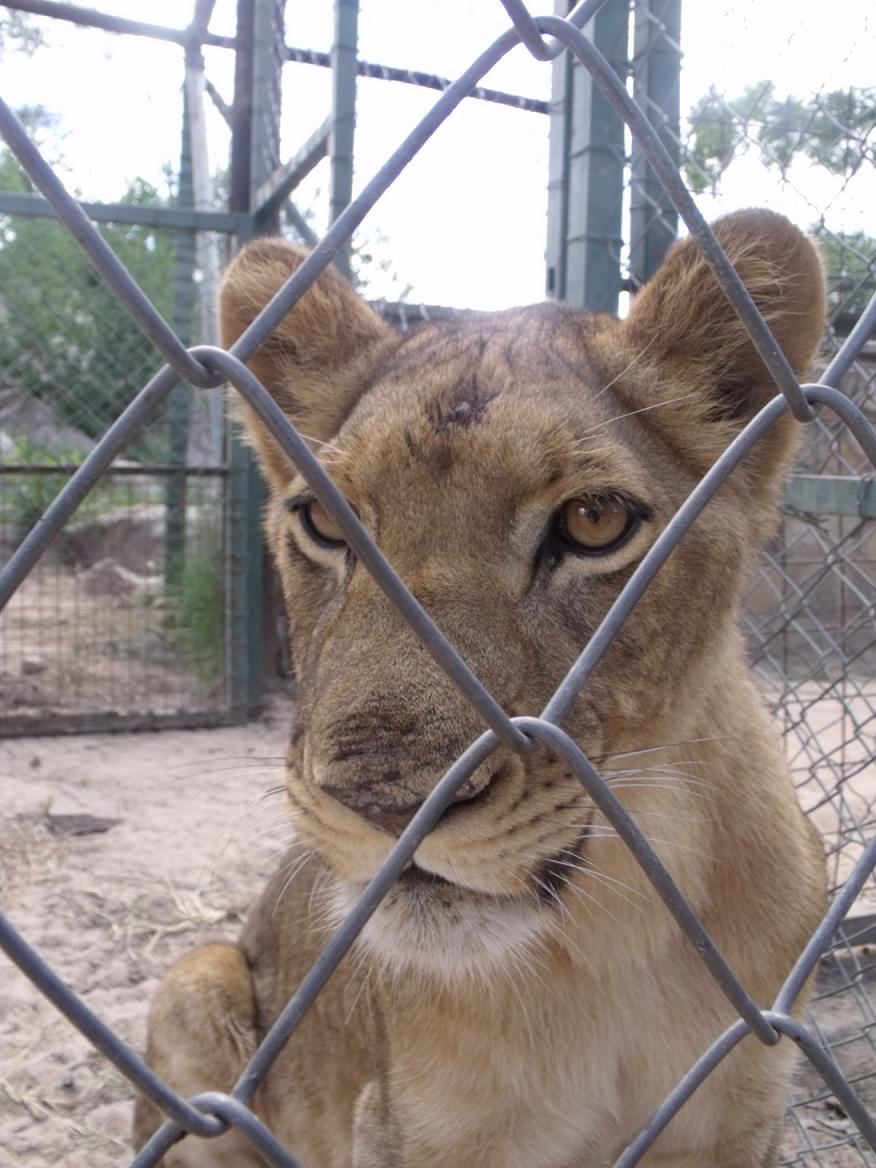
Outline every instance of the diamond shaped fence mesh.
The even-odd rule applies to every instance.
[[[870,948],[876,941],[873,746],[876,734],[875,501],[869,490],[876,458],[876,364],[866,342],[874,324],[872,239],[817,223],[829,257],[833,347],[845,372],[840,395],[836,362],[803,391],[780,360],[769,357],[769,339],[677,176],[679,157],[694,188],[716,183],[741,151],[754,150],[787,181],[792,149],[834,168],[844,192],[872,161],[873,110],[851,93],[823,90],[808,104],[777,101],[769,86],[736,98],[713,91],[699,103],[690,143],[676,134],[676,160],[631,102],[625,83],[580,31],[605,4],[589,0],[562,18],[534,18],[519,0],[502,0],[513,26],[453,85],[371,184],[334,219],[321,245],[229,354],[204,346],[186,351],[189,329],[156,323],[153,309],[174,318],[168,287],[176,254],[159,233],[143,225],[108,228],[105,235],[152,304],[100,255],[98,234],[79,223],[74,203],[56,188],[6,106],[0,108],[0,128],[31,180],[82,239],[106,284],[87,268],[60,225],[3,216],[0,267],[16,254],[29,274],[12,297],[3,273],[0,421],[25,404],[31,413],[27,433],[3,425],[0,536],[11,559],[1,575],[0,678],[15,710],[75,714],[86,675],[104,686],[113,710],[127,717],[186,714],[180,693],[194,694],[197,708],[225,709],[229,700],[228,647],[235,601],[223,578],[197,568],[230,558],[236,518],[229,514],[226,461],[193,464],[180,456],[179,377],[205,389],[226,380],[254,406],[335,519],[366,566],[489,728],[437,784],[232,1091],[183,1101],[147,1069],[0,916],[0,946],[123,1074],[160,1104],[169,1121],[134,1160],[138,1168],[154,1166],[183,1130],[208,1139],[233,1124],[273,1166],[295,1168],[294,1149],[282,1149],[248,1105],[271,1062],[463,780],[501,742],[511,749],[550,748],[562,757],[610,818],[740,1016],[616,1163],[621,1168],[639,1163],[666,1122],[744,1034],[799,1043],[806,1055],[790,1104],[780,1163],[838,1168],[876,1163],[874,1003]],[[494,62],[521,40],[537,59],[557,59],[565,47],[598,84],[666,191],[642,196],[651,224],[662,223],[668,197],[705,250],[782,391],[715,465],[654,546],[542,715],[509,720],[423,613],[244,362],[339,250],[406,163]],[[799,796],[825,839],[831,888],[839,897],[797,964],[771,1012],[750,1001],[640,833],[611,804],[607,786],[558,723],[664,558],[768,424],[786,409],[805,420],[814,405],[822,409],[808,426],[781,533],[768,550],[748,600],[745,621],[752,659],[783,731]],[[280,91],[268,86],[253,122],[257,148],[272,170],[280,161],[269,131]],[[820,961],[818,987],[805,1028],[787,1014],[806,974]],[[637,28],[666,31],[662,4],[636,4]],[[262,32],[282,30],[281,5],[266,5]],[[74,660],[64,661],[56,631],[73,629]],[[157,364],[144,330],[170,363],[141,390]],[[663,108],[648,89],[639,97],[647,115]],[[612,251],[616,261],[636,255],[634,240]],[[60,483],[79,468],[35,527]],[[45,657],[64,662],[46,678]],[[124,673],[134,657],[139,684]],[[638,179],[635,154],[626,175]]]

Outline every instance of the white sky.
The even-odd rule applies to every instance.
[[[366,221],[365,231],[392,266],[395,282],[376,283],[372,294],[393,296],[410,283],[410,300],[492,308],[543,296],[548,118],[469,100],[436,135]],[[41,20],[48,44],[30,59],[8,53],[0,71],[0,93],[14,106],[40,103],[59,115],[59,140],[46,147],[51,156],[66,160],[65,181],[85,198],[114,201],[137,175],[158,183],[164,164],[176,165],[179,152],[182,55],[177,46]],[[732,95],[760,79],[774,80],[778,94],[804,97],[823,89],[873,85],[876,56],[876,0],[769,0],[738,0],[734,3],[688,0],[683,7],[683,111],[712,84]],[[499,0],[362,0],[359,56],[383,63],[455,76],[508,24]],[[757,202],[777,208],[808,228],[826,207],[830,227],[876,233],[874,174],[860,174],[843,190],[843,181],[798,163],[786,185],[751,156],[735,163],[724,179],[720,200],[702,199],[707,214]],[[435,92],[378,81],[359,81],[356,182],[360,187],[436,99]],[[284,81],[283,150],[291,154],[328,113],[329,71],[287,64]],[[330,0],[288,5],[287,42],[302,47],[329,49],[332,18]],[[518,47],[484,83],[538,97],[550,95],[550,66],[535,62]],[[101,10],[168,25],[186,24],[191,0],[102,0]],[[230,99],[233,54],[219,49],[207,51],[207,75]],[[314,205],[318,230],[327,178],[323,164],[298,193],[299,206]],[[227,132],[217,115],[210,120],[211,146],[217,166],[227,158]],[[218,0],[211,30],[233,35],[233,0]],[[532,4],[534,10],[548,11],[551,4]]]

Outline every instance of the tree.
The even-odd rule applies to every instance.
[[[24,14],[13,11],[8,11],[0,14],[0,57],[2,57],[7,48],[11,47],[30,56],[44,43],[42,32]]]
[[[694,104],[688,117],[690,129],[684,163],[687,182],[696,193],[716,189],[730,164],[742,154],[755,149],[765,167],[778,171],[784,180],[794,160],[805,160],[847,181],[866,164],[876,164],[876,88],[852,87],[817,94],[807,100],[792,96],[778,98],[772,81],[764,81],[750,86],[736,97],[728,97],[713,87]],[[830,314],[837,331],[848,332],[876,290],[876,239],[862,232],[833,231],[823,219],[811,227],[814,234],[819,237],[827,271]]]
[[[694,104],[688,117],[690,129],[685,160],[686,179],[697,193],[716,186],[727,167],[740,153],[756,148],[764,165],[779,170],[784,179],[793,160],[801,156],[837,175],[850,178],[866,163],[876,163],[876,151],[870,139],[876,129],[876,88],[853,87],[818,94],[807,100],[790,96],[778,99],[773,82],[763,81],[748,87],[738,96],[730,99],[713,87]]]
[[[55,220],[0,214],[0,375],[5,389],[41,399],[50,406],[59,420],[96,439],[160,365],[159,355],[103,283],[67,229]],[[174,263],[174,233],[140,225],[103,226],[102,234],[162,313],[169,318],[172,310]],[[0,191],[32,194],[31,185],[7,152],[0,152]],[[119,201],[135,206],[168,203],[150,183],[136,178]],[[51,125],[43,110],[24,111],[30,129],[39,131]],[[163,439],[153,432],[151,445]]]

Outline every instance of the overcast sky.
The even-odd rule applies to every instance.
[[[366,221],[366,232],[391,264],[395,282],[375,285],[375,294],[393,295],[410,283],[412,300],[492,308],[543,296],[548,118],[469,100],[441,130]],[[48,44],[29,60],[9,53],[1,66],[0,91],[15,106],[40,103],[59,115],[59,141],[51,148],[66,161],[65,181],[89,199],[116,200],[137,175],[158,183],[164,165],[178,162],[182,55],[178,47],[40,20]],[[874,85],[876,0],[838,0],[829,8],[820,0],[738,0],[734,3],[688,0],[683,9],[683,110],[712,85],[732,95],[756,80],[773,79],[779,95],[801,95],[852,85]],[[372,61],[455,76],[508,24],[499,0],[362,0],[359,55]],[[736,163],[723,181],[720,199],[702,199],[707,214],[757,202],[780,209],[807,228],[825,208],[831,227],[875,233],[876,186],[871,172],[848,184],[806,165],[796,165],[786,185],[751,156]],[[377,81],[361,80],[359,90],[356,182],[362,185],[436,98],[433,92]],[[284,75],[283,151],[291,154],[328,112],[329,71],[289,64]],[[485,83],[537,97],[549,96],[551,67],[534,61],[518,47]],[[327,50],[331,40],[331,2],[288,5],[287,42]],[[101,10],[179,27],[191,9],[188,0],[103,0]],[[230,99],[232,54],[219,49],[207,51],[207,74]],[[319,227],[327,176],[321,166],[297,195],[301,204],[315,207]],[[210,119],[211,149],[217,166],[227,158],[227,134],[218,116]],[[233,35],[233,0],[218,0],[211,30]]]

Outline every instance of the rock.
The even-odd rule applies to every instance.
[[[103,558],[78,574],[85,591],[91,595],[104,595],[125,596],[143,601],[160,594],[163,584],[162,576],[156,575],[142,575],[122,565],[110,558]]]
[[[82,523],[74,521],[63,531],[61,553],[65,562],[79,568],[90,567],[108,558],[128,569],[144,574],[163,564],[166,520],[166,509],[162,502],[150,502],[115,508],[104,513],[97,519]]]
[[[122,822],[121,818],[102,817],[86,813],[57,814],[52,812],[48,812],[46,818],[50,828],[55,834],[78,836],[105,832]]]
[[[89,454],[96,442],[80,431],[61,422],[50,405],[41,399],[16,388],[0,390],[0,453],[9,456],[15,447],[17,441],[24,439],[32,445],[54,454],[65,455],[72,451],[82,455]]]
[[[23,659],[20,666],[21,673],[26,676],[30,675],[34,675],[45,671],[48,667],[47,663],[40,658],[31,656]]]

